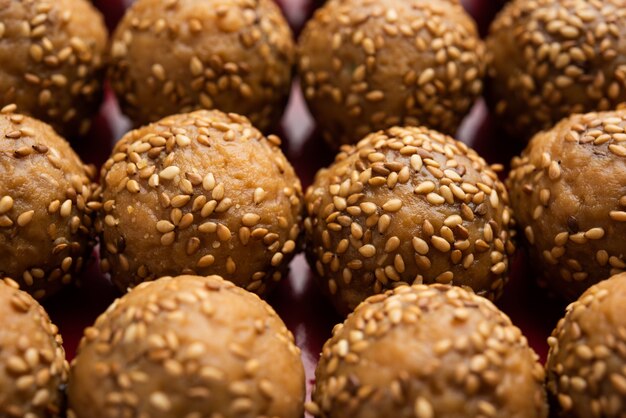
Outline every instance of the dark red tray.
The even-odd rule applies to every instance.
[[[302,349],[302,358],[306,369],[309,391],[313,382],[315,366],[323,343],[330,335],[333,325],[343,320],[334,313],[332,306],[321,296],[316,286],[313,275],[301,254],[293,262],[289,278],[283,282],[269,300],[294,334],[298,344]],[[70,286],[44,304],[63,335],[68,358],[72,358],[83,331],[119,294],[100,272],[94,257],[81,277],[81,287]],[[533,278],[528,270],[524,254],[520,253],[512,265],[512,277],[503,297],[498,304],[524,332],[533,347],[544,360],[547,349],[546,339],[564,311],[564,303],[547,298],[535,287]],[[316,132],[296,82],[280,133],[285,145],[285,153],[300,175],[304,187],[309,186],[317,169],[331,163],[333,156]],[[511,157],[521,151],[521,145],[510,141],[495,129],[483,103],[479,102],[459,131],[457,138],[472,146],[491,163],[501,163],[508,166]],[[99,165],[108,157],[113,143],[124,133],[129,125],[120,115],[110,92],[89,137],[73,144],[85,161]],[[468,0],[463,3],[477,21],[483,34],[504,0]],[[281,0],[281,4],[296,33],[320,1],[296,0]],[[108,26],[112,29],[124,12],[124,0],[94,0],[95,4],[105,13]]]

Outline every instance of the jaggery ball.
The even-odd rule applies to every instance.
[[[66,141],[57,135],[50,126],[37,120],[13,112],[16,106],[10,105],[0,111],[0,278],[13,277],[23,289],[38,299],[49,296],[71,281],[76,273],[80,272],[85,260],[91,253],[94,242],[92,229],[95,212],[100,206],[97,185],[93,181],[96,171],[94,167],[84,165]]]
[[[49,123],[62,135],[70,137],[86,134],[90,127],[92,118],[97,112],[101,103],[105,70],[105,54],[107,46],[108,34],[102,16],[88,0],[24,0],[20,1],[5,1],[0,7],[0,60],[0,106],[16,103],[20,111]]]
[[[513,159],[511,172],[508,181],[512,204],[519,227],[524,233],[529,254],[540,284],[568,300],[574,300],[588,287],[626,269],[626,166],[626,110],[572,116],[556,125],[553,129],[539,133],[531,141],[521,156]]]
[[[64,416],[64,403],[63,388],[67,381],[68,367],[66,360],[61,337],[56,326],[52,324],[46,312],[31,296],[20,290],[18,284],[9,278],[0,280],[0,347],[0,417],[47,418],[59,418]]]
[[[513,0],[508,3],[492,24],[487,41],[488,76],[486,85],[487,97],[498,121],[510,136],[522,140],[528,140],[538,131],[550,128],[563,118],[575,113],[611,110],[626,99],[626,29],[626,2],[619,0],[590,1],[586,0]]]
[[[370,418],[383,417],[406,418],[472,418],[477,417],[510,418],[547,418],[548,410],[543,382],[545,371],[519,329],[512,324],[509,318],[486,299],[460,288],[447,285],[416,285],[399,287],[384,294],[370,297],[355,310],[344,323],[334,327],[332,338],[325,343],[316,371],[316,384],[308,410],[316,416],[326,418]]]
[[[128,10],[115,32],[112,43],[109,76],[123,111],[137,126],[149,123],[170,115],[200,109],[214,109],[246,115],[260,130],[266,131],[278,124],[291,89],[292,69],[295,59],[295,48],[291,31],[278,6],[271,0],[137,0]]]
[[[575,302],[568,306],[565,317],[561,319],[548,341],[550,349],[546,366],[548,395],[553,398],[555,407],[555,417],[589,418],[610,417],[623,417],[626,409],[626,349],[624,343],[626,339],[626,318],[623,313],[626,300],[626,274],[621,273],[591,287]]]
[[[273,135],[265,137],[242,116],[214,111],[201,110],[188,114],[175,115],[129,133],[117,143],[109,160],[104,165],[101,172],[103,204],[97,228],[101,231],[102,269],[111,273],[113,282],[123,291],[139,283],[166,275],[193,274],[205,275],[218,274],[244,288],[262,295],[285,275],[290,261],[297,250],[303,206],[301,185],[293,169],[279,148],[280,139]]]
[[[440,133],[421,127],[393,128],[368,135],[354,147],[344,147],[330,167],[319,171],[312,186],[306,191],[305,202],[308,216],[305,220],[306,249],[310,264],[318,274],[318,280],[339,311],[347,314],[367,297],[402,283],[439,283],[465,286],[490,299],[499,298],[507,279],[509,260],[514,251],[512,220],[507,191],[492,168],[474,151],[462,143]]]
[[[260,417],[302,418],[305,386],[303,365],[292,335],[271,307],[255,295],[237,287],[219,277],[180,276],[162,278],[156,281],[142,284],[117,301],[86,330],[71,368],[68,395],[69,418],[147,417],[153,418]]]
[[[330,0],[318,10],[306,26],[299,40],[299,68],[304,96],[323,136],[330,145],[338,149],[341,144],[353,144],[372,131],[399,125],[423,125],[453,135],[463,119],[482,92],[484,69],[484,49],[474,22],[457,1],[421,0]]]

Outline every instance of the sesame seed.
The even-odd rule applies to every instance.
[[[161,233],[167,233],[173,231],[175,228],[174,224],[166,220],[162,220],[157,222],[156,227],[157,231]]]
[[[13,208],[14,202],[13,198],[9,196],[3,196],[0,200],[0,214],[4,214],[8,212]]]
[[[376,253],[376,248],[372,245],[370,244],[369,244],[361,246],[358,250],[358,251],[362,256],[366,258],[370,258],[373,257]]]
[[[605,233],[604,229],[597,227],[599,228],[594,228],[590,229],[584,234],[585,238],[595,240],[602,239],[600,238],[604,237]]]
[[[260,216],[256,214],[250,213],[246,213],[242,218],[242,222],[245,226],[250,227],[257,225],[260,220]]]
[[[162,235],[160,241],[162,246],[169,246],[173,244],[176,236],[174,231],[170,232],[169,232]]]
[[[626,157],[626,147],[621,146],[621,145],[612,144],[607,148],[614,154],[620,157]]]
[[[440,195],[436,193],[429,193],[426,197],[427,201],[431,204],[436,206],[441,205],[445,202],[445,198]]]
[[[20,227],[24,227],[28,225],[32,220],[34,215],[34,210],[30,210],[19,215],[17,219],[17,223]]]
[[[126,183],[126,187],[129,192],[134,193],[138,193],[140,192],[140,188],[139,183],[135,180],[130,180]]]
[[[442,252],[446,252],[450,251],[451,247],[449,242],[442,238],[438,236],[434,236],[432,237],[431,238],[431,242],[436,249]]]
[[[180,174],[180,169],[176,166],[169,166],[161,171],[159,174],[159,178],[166,180],[172,180],[177,176]]]
[[[64,201],[60,208],[60,215],[65,218],[70,216],[72,209],[72,201],[68,199]]]
[[[201,268],[208,267],[214,264],[216,258],[212,255],[205,255],[199,259],[197,263],[197,267]]]
[[[626,222],[626,212],[624,211],[611,211],[609,215],[612,220],[619,222]],[[2,213],[2,211],[0,208],[0,213]],[[0,205],[1,207],[1,203],[0,201]]]
[[[560,167],[558,163],[556,161],[552,161],[550,164],[548,174],[550,179],[552,180],[556,180],[560,177],[561,173]]]
[[[412,245],[414,249],[418,254],[422,255],[426,255],[429,251],[429,247],[427,243],[422,239],[418,237],[413,237],[412,241]]]
[[[167,395],[162,392],[155,392],[150,395],[149,401],[151,405],[160,411],[164,412],[168,412],[171,408],[171,403]]]
[[[401,200],[399,199],[392,199],[388,201],[382,206],[384,211],[391,212],[396,212],[400,210],[403,204]]]

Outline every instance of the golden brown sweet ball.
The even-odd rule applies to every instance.
[[[246,115],[260,130],[267,131],[279,122],[290,91],[295,51],[292,33],[278,6],[271,0],[138,0],[131,6],[114,34],[111,52],[112,63],[109,73],[112,86],[118,97],[123,111],[137,126],[153,122],[171,114],[182,113],[198,109],[214,109]]]
[[[548,341],[550,349],[546,366],[548,395],[554,398],[556,408],[554,416],[576,418],[623,417],[626,409],[626,350],[624,344],[626,337],[626,317],[624,313],[626,298],[626,274],[619,274],[589,288],[578,300],[569,306],[564,318],[560,320]]]
[[[319,171],[312,186],[306,191],[305,202],[308,216],[305,220],[306,248],[310,264],[317,272],[320,283],[339,311],[346,314],[367,297],[400,284],[440,283],[465,286],[492,300],[499,297],[507,280],[509,260],[514,250],[511,210],[508,206],[508,194],[497,175],[475,151],[447,136],[425,128],[408,127],[404,128],[396,127],[370,134],[354,147],[344,147],[330,167]]]
[[[62,391],[67,381],[68,367],[66,360],[61,337],[56,326],[52,324],[46,312],[31,296],[20,290],[17,283],[10,279],[6,278],[0,281],[0,325],[2,329],[0,336],[0,406],[0,417],[47,418],[59,418],[64,416],[64,398]]]
[[[153,418],[240,417],[265,417],[302,418],[304,410],[305,383],[303,365],[292,335],[271,307],[255,295],[237,287],[219,277],[180,276],[162,278],[156,281],[142,284],[117,301],[86,330],[71,368],[68,394],[70,418],[149,417]]]
[[[556,125],[553,129],[539,133],[531,141],[521,156],[514,159],[508,181],[513,209],[520,228],[524,233],[531,260],[541,284],[568,300],[574,300],[586,289],[599,281],[626,270],[626,189],[626,110],[572,116]]]
[[[101,103],[105,70],[105,56],[108,35],[102,16],[88,0],[33,0],[11,1],[7,0],[0,3],[0,106],[16,103],[20,111],[49,123],[63,136],[72,137],[86,134],[90,127],[92,118],[97,112]]]
[[[372,131],[399,125],[424,125],[452,135],[482,92],[484,69],[484,47],[478,36],[475,24],[457,1],[422,0],[329,0],[307,24],[299,40],[299,68],[304,96],[326,141],[335,149],[344,144],[353,144]]]
[[[557,122],[571,114],[614,109],[616,105],[626,100],[626,35],[626,2],[622,0],[513,0],[508,3],[492,24],[487,41],[488,72],[487,83],[487,97],[498,119],[510,136],[527,141],[538,131],[551,128]]]
[[[218,274],[253,292],[263,295],[285,275],[289,263],[297,249],[303,207],[300,181],[279,148],[280,140],[275,136],[264,137],[245,117],[214,111],[201,111],[173,116],[129,133],[116,145],[111,157],[103,166],[101,174],[103,192],[99,226],[101,230],[102,268],[111,273],[113,282],[123,291],[139,283],[166,275],[191,274],[207,275]]]
[[[74,275],[80,271],[85,259],[90,255],[93,245],[93,216],[100,205],[97,186],[93,181],[96,171],[94,167],[84,165],[65,140],[58,136],[49,125],[28,117],[13,112],[15,105],[9,105],[0,111],[0,277],[14,277],[23,289],[38,299],[49,296],[71,281]]]
[[[384,417],[407,418],[469,418],[482,417],[505,418],[547,418],[548,410],[543,382],[545,371],[519,329],[512,324],[509,318],[486,299],[460,288],[447,285],[416,285],[399,287],[384,294],[370,297],[351,314],[344,323],[334,327],[332,338],[325,343],[316,371],[316,384],[308,410],[316,416],[326,418],[365,418]]]

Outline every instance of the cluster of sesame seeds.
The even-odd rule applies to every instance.
[[[58,137],[50,127],[15,112],[16,105],[8,105],[0,110],[0,147],[11,170],[1,173],[2,181],[0,185],[0,243],[11,243],[9,247],[20,250],[9,251],[3,255],[0,278],[7,276],[17,278],[24,289],[39,299],[55,291],[60,285],[72,282],[72,274],[81,271],[84,259],[93,246],[92,233],[94,212],[100,208],[99,191],[93,180],[96,170],[90,166],[84,166],[65,141]],[[31,178],[34,174],[33,165],[38,167],[36,173],[37,178]],[[40,188],[43,183],[49,190],[44,193]]]
[[[625,37],[622,28],[626,22],[626,11],[621,0],[517,0],[510,3],[493,23],[487,43],[488,71],[494,109],[502,118],[512,134],[529,136],[541,129],[547,129],[564,117],[574,113],[581,113],[594,110],[611,110],[626,99],[624,84],[626,77],[626,66],[621,59],[623,45]]]
[[[621,186],[626,179],[623,174],[626,163],[626,111],[620,110],[613,112],[593,113],[573,116],[557,125],[553,130],[538,134],[521,156],[514,159],[508,182],[511,190],[516,217],[534,256],[543,268],[541,281],[569,299],[574,299],[593,283],[626,270],[622,237],[626,229],[626,196]],[[585,201],[594,202],[591,206],[585,205]]]
[[[91,123],[91,118],[97,110],[102,93],[102,79],[104,75],[104,64],[102,56],[106,43],[106,30],[102,22],[86,16],[99,13],[90,5],[81,5],[77,10],[61,7],[53,1],[43,0],[27,0],[14,5],[5,7],[0,15],[0,39],[4,42],[15,42],[14,48],[25,48],[27,52],[26,60],[13,69],[7,68],[0,78],[4,104],[14,102],[18,104],[21,110],[50,123],[60,132],[72,135],[78,134],[83,135],[87,133]],[[85,32],[77,30],[76,25],[83,25],[82,19],[88,19],[93,32],[85,37]],[[21,83],[16,83],[17,74],[22,78]]]
[[[626,404],[626,325],[621,312],[623,305],[625,276],[620,274],[593,286],[575,302],[568,306],[566,315],[559,322],[548,341],[550,348],[546,369],[548,375],[547,388],[562,416],[615,417],[622,415]]]
[[[0,363],[2,367],[0,374],[4,395],[0,405],[0,415],[13,418],[24,417],[59,416],[62,412],[62,402],[60,387],[66,383],[68,365],[66,361],[61,339],[57,329],[50,321],[43,309],[34,299],[24,292],[20,291],[17,282],[5,277],[0,283],[0,298],[2,302],[3,332],[0,338]]]
[[[325,138],[332,144],[354,143],[370,132],[396,125],[425,125],[451,134],[455,132],[461,121],[482,91],[483,66],[483,45],[477,35],[475,26],[460,5],[421,0],[397,1],[352,0],[327,2],[307,25],[300,39],[300,53],[299,66],[304,94]]]
[[[417,418],[433,418],[443,413],[452,415],[489,417],[516,414],[523,416],[548,416],[543,385],[544,371],[518,328],[512,325],[509,319],[487,300],[457,287],[442,285],[399,287],[384,294],[370,297],[355,310],[344,323],[336,326],[331,339],[326,342],[316,372],[316,386],[307,410],[316,416],[326,417],[347,416],[378,416],[413,416]],[[456,396],[464,400],[454,405]],[[515,385],[508,374],[515,374]],[[404,361],[396,361],[399,355]]]
[[[68,391],[70,412],[68,417],[85,417],[96,411],[100,417],[140,416],[148,418],[179,416],[190,417],[221,416],[274,416],[301,417],[304,394],[304,378],[299,349],[295,346],[293,337],[271,307],[257,297],[216,276],[202,277],[180,276],[162,278],[154,282],[141,284],[117,301],[86,330],[72,367]],[[96,383],[103,393],[93,404],[89,393]],[[290,377],[278,375],[282,370],[289,370]]]
[[[152,122],[170,114],[187,112],[197,109],[220,109],[245,114],[262,131],[278,121],[291,84],[291,68],[295,55],[291,31],[277,7],[271,0],[235,0],[226,2],[210,1],[201,7],[197,2],[185,0],[167,3],[151,0],[140,0],[129,9],[114,36],[111,49],[112,63],[110,73],[113,87],[121,100],[124,112],[137,124]],[[157,52],[145,49],[146,42],[154,45]],[[172,51],[176,51],[177,60],[169,60]],[[216,44],[230,45],[227,50]]]
[[[280,140],[272,134],[266,138],[243,117],[214,111],[199,111],[163,119],[155,124],[129,133],[116,146],[111,157],[102,167],[103,201],[98,228],[103,233],[102,248],[102,270],[112,272],[114,281],[123,289],[143,281],[159,277],[170,272],[192,274],[217,272],[253,292],[264,293],[269,285],[281,279],[297,248],[296,242],[300,233],[302,198],[301,186],[291,167],[278,147]],[[150,244],[144,248],[143,241],[153,242],[155,236],[163,250],[159,254],[169,260],[177,253],[185,259],[172,260],[172,265],[182,266],[178,272],[175,267],[164,266]],[[251,167],[246,155],[253,155],[262,160],[257,167]],[[264,173],[261,179],[248,178],[260,171]],[[266,178],[275,174],[271,181]]]
[[[354,147],[345,147],[331,167],[320,172],[304,197],[308,215],[305,221],[307,248],[315,269],[325,282],[325,287],[342,310],[351,310],[361,300],[374,293],[378,293],[399,283],[439,283],[472,286],[475,291],[490,298],[498,298],[507,279],[508,259],[515,249],[512,239],[512,218],[506,189],[492,169],[471,148],[447,136],[425,128],[396,128],[371,134]]]

